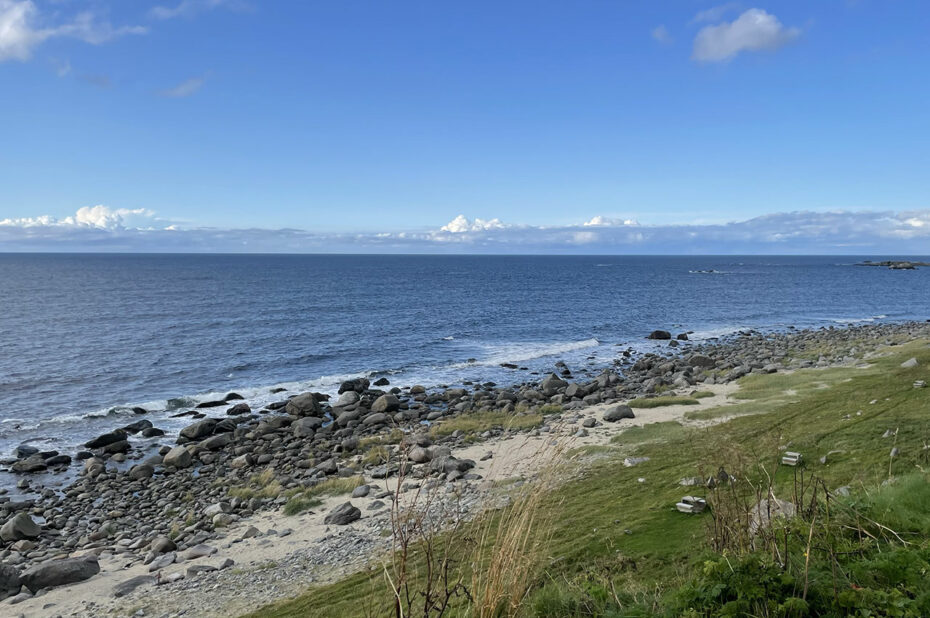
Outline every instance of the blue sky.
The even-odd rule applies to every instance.
[[[930,252],[930,79],[930,5],[921,1],[629,2],[614,0],[421,2],[192,0],[0,0],[0,108],[5,142],[0,154],[0,250],[168,250],[648,252]]]

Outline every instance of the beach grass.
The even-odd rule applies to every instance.
[[[922,470],[927,468],[930,427],[926,422],[930,389],[913,388],[913,381],[927,378],[930,352],[927,342],[919,341],[894,348],[866,369],[799,370],[789,374],[751,375],[740,380],[745,392],[740,403],[720,407],[716,419],[737,408],[744,413],[700,429],[670,422],[629,428],[613,440],[618,455],[594,458],[583,472],[539,499],[540,517],[546,521],[545,557],[529,566],[527,594],[512,616],[598,616],[679,615],[680,590],[690,590],[715,573],[706,570],[720,557],[710,553],[710,512],[697,516],[680,514],[673,505],[685,494],[706,492],[702,487],[680,485],[680,479],[713,475],[722,467],[733,472],[757,470],[763,465],[771,472],[772,492],[787,497],[796,485],[798,469],[777,465],[785,449],[803,453],[805,472],[815,474],[828,488],[848,487],[850,504],[856,504],[870,517],[900,531],[912,545],[893,547],[885,553],[922,564],[930,525],[930,483]],[[299,597],[263,608],[252,615],[262,617],[358,615],[359,608],[378,608],[371,616],[391,616],[390,595],[378,570],[374,568],[310,590]],[[867,552],[852,558],[847,576],[862,584],[875,581],[879,557]],[[446,616],[473,616],[467,603],[459,600]],[[619,464],[622,456],[649,457],[631,468]],[[913,356],[921,363],[914,369],[902,369],[899,363]],[[734,558],[734,568],[749,568]]]
[[[690,396],[663,396],[652,398],[639,398],[629,401],[628,404],[631,408],[647,409],[675,405],[700,405],[698,399]]]
[[[435,437],[444,436],[460,431],[466,434],[475,434],[494,429],[504,429],[521,430],[535,428],[542,424],[542,414],[510,414],[500,411],[481,411],[472,413],[465,413],[439,422],[430,427],[430,433]]]

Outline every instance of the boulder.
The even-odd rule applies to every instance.
[[[142,431],[142,436],[146,438],[159,437],[165,435],[164,430],[155,427],[151,427]]]
[[[19,512],[8,520],[0,529],[0,539],[9,542],[24,539],[33,539],[39,537],[41,529],[26,512]]]
[[[345,392],[341,394],[335,403],[333,407],[346,407],[355,404],[359,402],[360,398],[359,394],[352,390]]]
[[[916,358],[910,358],[899,365],[903,368],[912,368],[917,367],[919,363],[918,362]]]
[[[560,389],[568,386],[568,382],[562,379],[554,373],[550,373],[547,377],[543,379],[540,385],[543,392],[546,396],[552,396]]]
[[[199,440],[211,435],[213,432],[218,422],[217,419],[207,418],[192,424],[184,428],[180,432],[181,436],[190,440]]]
[[[244,403],[240,403],[233,406],[226,411],[226,414],[230,416],[235,416],[239,415],[248,414],[252,411],[248,404]]]
[[[100,572],[100,568],[96,556],[91,553],[84,556],[47,561],[28,569],[21,574],[21,581],[28,589],[34,593],[42,589],[74,583],[86,580]]]
[[[173,448],[164,456],[163,463],[167,466],[172,466],[176,468],[185,468],[190,466],[192,462],[192,456],[189,450],[183,446],[178,446]]]
[[[363,419],[362,424],[366,426],[370,426],[387,423],[391,419],[387,414],[381,413],[372,413],[367,416]]]
[[[129,477],[135,480],[139,480],[152,478],[154,471],[154,466],[147,463],[143,463],[133,466],[129,471]]]
[[[400,401],[394,394],[385,394],[377,398],[373,403],[371,407],[371,411],[377,413],[389,413],[394,412],[400,409]]]
[[[85,447],[92,449],[102,448],[110,444],[126,440],[127,435],[126,431],[120,429],[109,433],[103,434],[85,443]]]
[[[695,367],[706,368],[714,368],[716,365],[715,361],[711,358],[705,355],[699,354],[695,354],[688,357],[688,362],[691,366]]]
[[[647,337],[647,339],[656,340],[671,340],[671,333],[667,331],[661,330],[653,330]]]
[[[339,386],[338,395],[348,391],[354,391],[358,393],[361,393],[368,389],[370,385],[370,381],[365,378],[358,378],[345,381]]]
[[[221,433],[210,437],[200,442],[200,446],[208,450],[218,450],[232,443],[233,437],[231,433]]]
[[[624,419],[630,419],[635,418],[633,411],[628,405],[618,405],[606,411],[603,416],[603,420],[609,422],[615,422]]]
[[[154,585],[156,581],[155,576],[145,575],[140,575],[124,581],[114,587],[113,597],[119,598],[132,592],[137,588],[144,585]]]
[[[39,453],[39,449],[35,447],[23,444],[18,446],[14,450],[14,454],[17,459],[24,459],[28,457]]]
[[[15,567],[11,565],[0,563],[0,601],[18,593],[21,587],[21,583],[19,571]]]
[[[146,419],[140,420],[125,426],[121,430],[131,434],[135,434],[145,430],[146,429],[153,427],[153,423]]]
[[[346,525],[361,518],[361,511],[350,502],[346,502],[341,505],[333,509],[324,519],[324,524],[330,525]]]
[[[321,411],[321,407],[314,394],[310,392],[305,392],[291,399],[285,407],[285,413],[297,416],[317,416]]]
[[[48,467],[44,459],[38,453],[17,461],[10,466],[11,470],[18,473],[31,473],[43,471]]]

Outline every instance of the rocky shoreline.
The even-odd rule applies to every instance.
[[[386,381],[351,380],[343,383],[336,398],[313,392],[293,394],[254,412],[234,394],[189,412],[192,417],[223,408],[222,417],[204,416],[183,429],[174,443],[133,450],[128,435],[147,432],[156,439],[158,430],[147,418],[95,438],[74,458],[84,462],[76,480],[64,489],[38,488],[36,499],[14,500],[0,496],[0,605],[28,604],[52,615],[58,610],[41,604],[43,594],[60,586],[95,581],[102,560],[120,564],[128,576],[105,594],[114,599],[157,587],[167,593],[198,588],[220,570],[234,567],[239,544],[290,543],[309,538],[299,529],[260,529],[255,525],[281,510],[294,494],[337,479],[365,479],[351,494],[323,502],[326,510],[294,521],[319,527],[321,534],[360,520],[370,520],[371,534],[341,537],[324,552],[293,546],[294,569],[301,560],[346,567],[386,547],[380,530],[394,493],[378,489],[374,481],[396,478],[404,454],[408,490],[426,486],[442,488],[460,504],[479,504],[477,461],[461,454],[477,440],[492,440],[515,430],[489,429],[476,434],[430,432],[431,425],[475,413],[541,419],[523,430],[538,433],[571,416],[579,436],[600,423],[619,422],[635,414],[624,402],[634,398],[662,396],[732,382],[748,374],[857,363],[882,346],[930,336],[930,323],[911,322],[769,333],[748,330],[716,341],[690,342],[686,335],[656,330],[648,336],[668,347],[641,355],[620,347],[611,366],[579,371],[557,362],[553,373],[504,387],[489,382],[454,388],[393,387]],[[68,455],[35,452],[21,446],[11,467],[28,486],[31,473],[72,463]],[[607,410],[598,418],[584,413],[595,406]],[[85,606],[86,615],[95,615],[93,606]]]

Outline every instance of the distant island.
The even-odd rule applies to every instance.
[[[923,267],[930,266],[930,262],[906,261],[899,261],[891,260],[876,262],[870,260],[866,260],[855,265],[858,266],[867,266],[886,267],[895,270],[915,270],[919,267]]]

